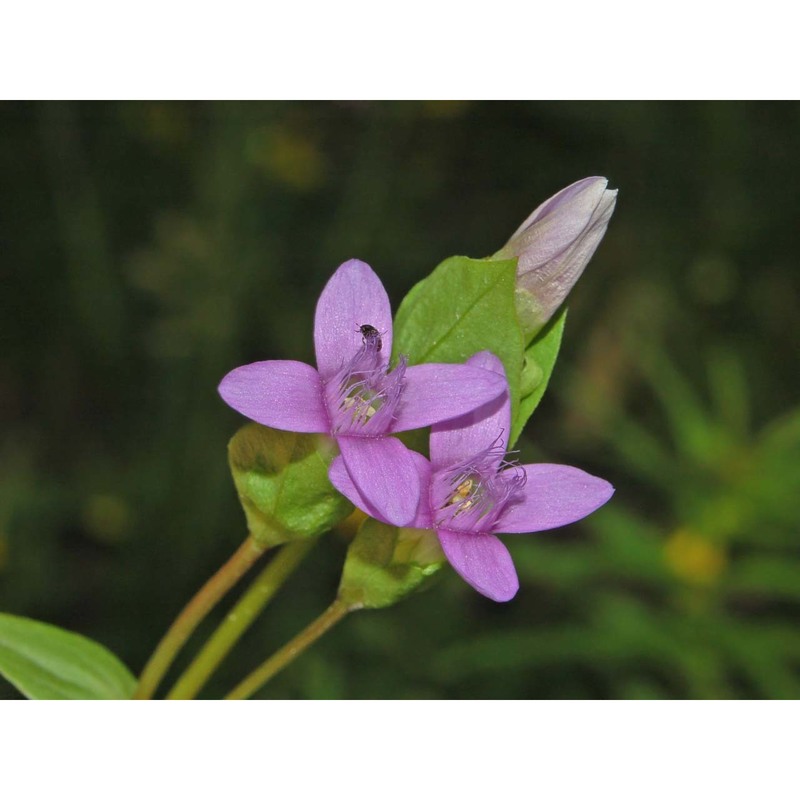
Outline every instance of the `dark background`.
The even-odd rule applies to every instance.
[[[562,352],[548,394],[521,438],[521,460],[572,463],[615,483],[613,502],[580,524],[530,537],[507,537],[523,583],[516,600],[502,606],[480,597],[449,569],[427,590],[386,611],[356,613],[266,687],[260,696],[328,698],[772,698],[800,696],[800,427],[797,301],[800,194],[800,105],[788,103],[421,103],[0,103],[0,609],[62,625],[103,642],[137,672],[182,605],[246,534],[226,462],[226,443],[243,421],[215,394],[218,381],[231,367],[268,357],[312,360],[312,316],[317,294],[335,268],[350,256],[367,260],[384,280],[395,308],[411,286],[452,253],[480,257],[495,252],[535,206],[564,186],[588,175],[606,175],[620,195],[607,235],[572,296]],[[327,535],[222,668],[206,694],[218,696],[321,611],[334,595],[347,542],[343,531]],[[0,697],[18,696],[3,682]]]

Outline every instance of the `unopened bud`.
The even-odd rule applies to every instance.
[[[602,177],[590,177],[577,182],[565,188],[539,206],[525,221],[493,259],[517,258],[518,309],[523,328],[529,336],[535,335],[552,316],[563,302],[579,278],[604,235],[616,203],[617,190],[607,190],[608,180]]]

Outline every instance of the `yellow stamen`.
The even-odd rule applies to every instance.
[[[457,486],[454,494],[447,501],[446,506],[458,505],[458,509],[455,512],[456,515],[464,512],[470,509],[474,504],[474,500],[471,496],[475,488],[475,480],[470,477],[464,480]]]

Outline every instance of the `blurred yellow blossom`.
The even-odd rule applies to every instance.
[[[727,565],[727,555],[721,547],[688,528],[678,528],[666,541],[664,547],[664,557],[670,569],[680,578],[690,583],[707,585],[715,582]]]
[[[123,499],[117,496],[108,494],[94,494],[87,499],[82,510],[82,517],[84,525],[88,533],[98,540],[106,542],[114,542],[124,538],[130,528],[131,516],[129,507]]]
[[[272,178],[298,191],[310,191],[316,189],[324,180],[326,169],[324,156],[314,141],[302,132],[281,126],[260,127],[249,134],[247,144],[247,155],[250,161],[260,168]]]

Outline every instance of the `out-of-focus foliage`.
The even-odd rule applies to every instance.
[[[396,308],[405,293],[445,257],[456,253],[479,257],[495,252],[534,207],[560,188],[586,175],[606,175],[621,194],[607,235],[571,297],[568,324],[549,391],[519,440],[520,458],[573,464],[611,480],[618,490],[611,503],[579,525],[534,536],[506,538],[522,577],[521,593],[507,606],[483,599],[445,568],[430,589],[388,610],[356,612],[268,686],[267,697],[800,697],[800,332],[795,309],[800,290],[799,108],[798,104],[482,103],[0,104],[0,337],[0,610],[56,623],[101,642],[138,670],[182,604],[242,539],[246,526],[226,464],[226,444],[242,422],[216,395],[216,384],[231,367],[262,358],[311,359],[313,302],[335,267],[351,256],[366,260],[380,273]],[[208,687],[209,696],[227,689],[328,605],[335,594],[349,535],[346,526],[325,537]],[[18,696],[4,682],[0,696]]]

